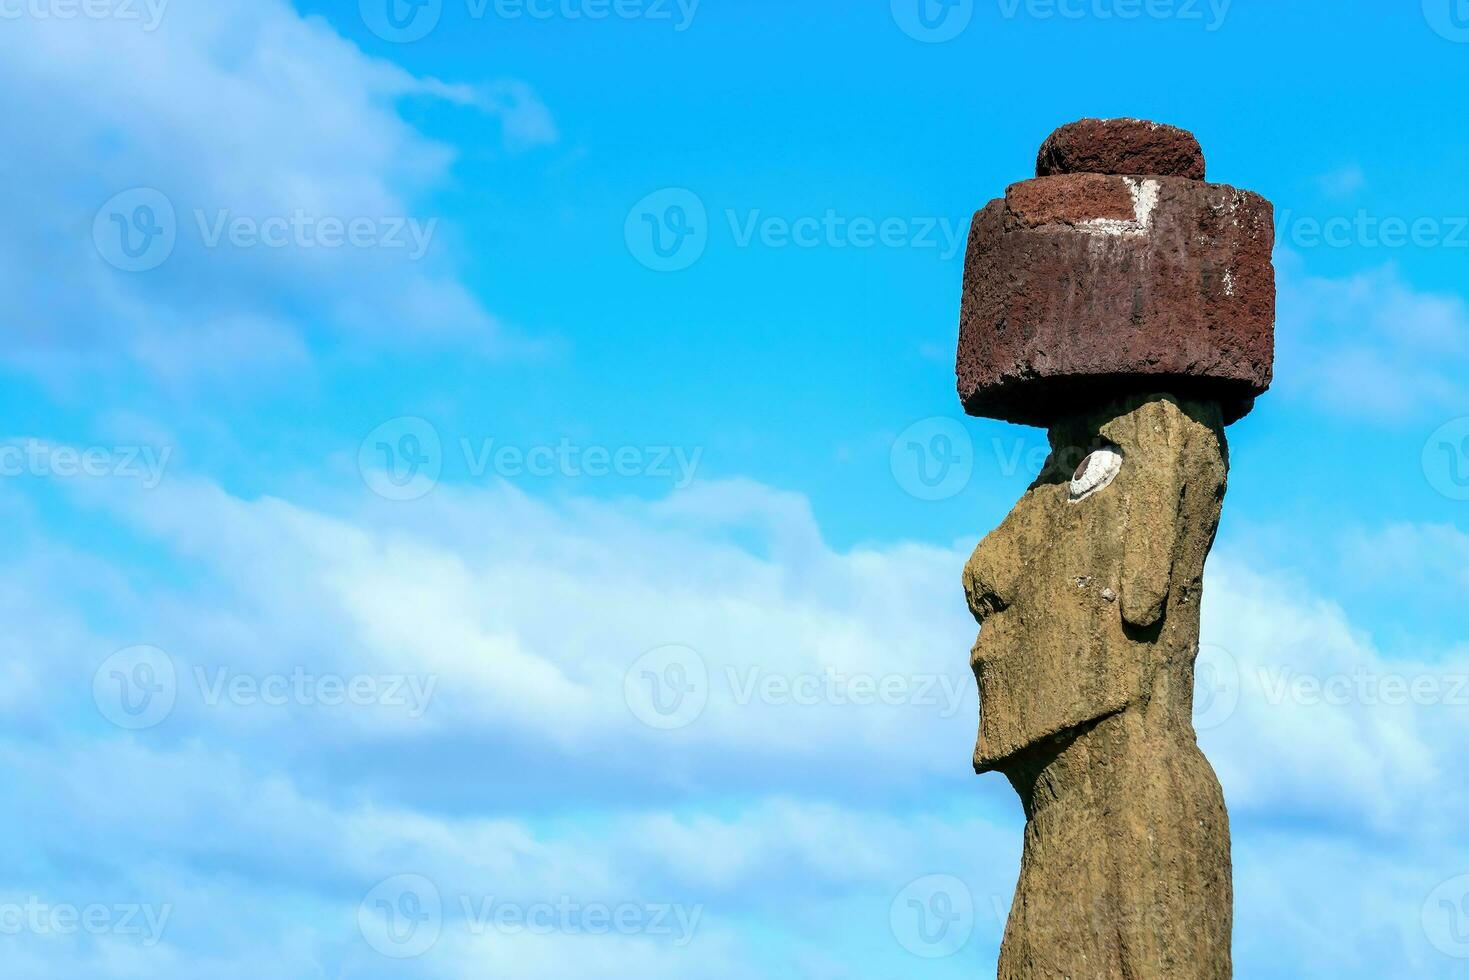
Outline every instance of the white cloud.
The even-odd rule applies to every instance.
[[[274,950],[293,949],[331,974],[377,975],[384,967],[355,934],[355,903],[377,880],[400,873],[426,874],[446,895],[545,900],[679,902],[706,906],[699,941],[684,951],[645,937],[479,936],[452,922],[431,955],[404,967],[407,976],[471,977],[488,962],[521,977],[565,976],[567,961],[602,976],[760,977],[794,962],[820,976],[898,976],[913,964],[887,931],[888,903],[912,878],[953,873],[972,889],[980,916],[964,956],[935,965],[936,977],[990,971],[1020,849],[1018,806],[1004,780],[966,774],[974,724],[972,688],[950,718],[935,706],[739,704],[724,690],[688,728],[664,733],[637,723],[623,700],[624,671],[641,651],[672,640],[697,646],[712,669],[757,667],[784,676],[842,671],[965,676],[972,630],[956,576],[965,550],[899,544],[841,552],[825,544],[804,498],[746,482],[704,484],[659,502],[536,501],[505,485],[441,488],[411,506],[358,497],[308,507],[277,499],[241,500],[208,483],[170,481],[151,493],[85,487],[80,498],[187,571],[159,576],[25,541],[0,594],[25,631],[11,655],[40,704],[0,706],[4,760],[19,797],[65,815],[48,822],[27,803],[7,832],[20,850],[55,865],[23,880],[62,894],[121,892],[180,902],[169,943],[146,959],[129,947],[78,959],[97,977],[143,975],[142,962],[180,973],[302,975]],[[1440,678],[1469,669],[1465,659],[1417,665],[1386,660],[1343,610],[1227,551],[1209,566],[1204,639],[1229,651],[1239,673],[1236,709],[1201,737],[1231,801],[1240,895],[1237,962],[1246,976],[1298,976],[1328,962],[1334,975],[1376,977],[1413,962],[1415,976],[1448,976],[1454,963],[1429,947],[1417,919],[1430,889],[1469,865],[1461,830],[1469,805],[1454,779],[1469,713],[1444,704],[1323,703],[1273,693],[1280,670],[1313,677],[1402,674]],[[90,672],[113,648],[140,641],[165,647],[180,667],[227,664],[245,673],[406,671],[438,674],[442,698],[420,722],[392,712],[311,705],[209,707],[182,689],[173,717],[133,736],[104,725],[91,704]],[[1339,939],[1371,920],[1371,942]]]
[[[502,121],[506,141],[511,150],[522,151],[554,143],[560,138],[555,123],[549,111],[530,86],[523,82],[508,80],[487,86],[480,92],[477,104],[498,116]]]
[[[1275,255],[1279,273],[1277,387],[1281,392],[1316,403],[1334,413],[1354,418],[1395,421],[1431,412],[1461,414],[1469,392],[1463,380],[1469,376],[1469,307],[1459,295],[1421,291],[1406,283],[1394,266],[1385,266],[1341,279],[1310,276],[1298,254],[1282,250]]]
[[[1371,587],[1385,591],[1411,590],[1419,594],[1436,594],[1459,602],[1469,587],[1469,535],[1450,524],[1425,524],[1395,523],[1371,532],[1357,532],[1347,537],[1344,549],[1345,562]]]
[[[1212,559],[1206,584],[1204,640],[1225,650],[1239,677],[1220,680],[1238,695],[1238,707],[1201,734],[1200,741],[1219,772],[1235,817],[1299,820],[1364,836],[1410,833],[1428,841],[1451,834],[1469,811],[1469,796],[1448,779],[1456,764],[1454,747],[1469,739],[1469,649],[1434,660],[1392,660],[1383,656],[1340,608],[1284,577],[1252,570],[1236,556]]]
[[[455,152],[413,128],[397,111],[403,100],[428,99],[475,107],[501,120],[507,147],[524,150],[556,140],[555,123],[529,86],[512,80],[476,87],[419,77],[362,53],[317,17],[301,17],[281,0],[169,4],[156,31],[124,19],[9,18],[0,39],[0,80],[12,105],[31,107],[0,119],[6,222],[0,233],[0,313],[11,363],[54,375],[138,363],[166,378],[259,371],[262,360],[288,367],[303,362],[303,339],[320,332],[366,332],[384,340],[446,336],[471,349],[494,351],[506,342],[503,329],[459,277],[433,215],[420,213],[425,195],[447,178]],[[176,244],[164,263],[147,271],[125,272],[108,265],[93,239],[93,218],[112,196],[140,186],[160,190],[175,212]],[[281,247],[208,245],[221,217],[245,220],[247,229],[274,218],[292,222]],[[357,222],[357,245],[336,245],[332,222]],[[126,220],[134,202],[124,198],[118,210]],[[155,228],[168,224],[155,206]]]
[[[771,776],[815,765],[835,787],[856,759],[867,774],[953,778],[965,770],[975,723],[975,695],[966,657],[974,634],[956,577],[966,551],[905,544],[840,552],[825,544],[804,498],[746,482],[705,483],[661,501],[543,503],[499,482],[483,488],[443,487],[409,506],[363,497],[360,510],[332,514],[270,498],[244,502],[207,483],[170,480],[154,491],[107,489],[95,502],[193,568],[190,591],[155,596],[145,631],[118,635],[117,643],[150,643],[169,651],[184,676],[196,667],[268,672],[408,673],[437,679],[435,699],[422,720],[386,710],[322,711],[319,705],[224,710],[206,703],[186,675],[165,738],[233,726],[265,735],[284,719],[347,740],[464,734],[531,740],[574,758],[596,744],[614,770],[649,752],[677,771],[710,763],[721,777],[759,764]],[[1225,651],[1240,675],[1238,707],[1202,736],[1238,805],[1253,813],[1285,812],[1379,829],[1430,809],[1427,797],[1469,811],[1469,799],[1443,797],[1450,747],[1469,730],[1469,706],[1454,710],[1453,678],[1469,674],[1469,648],[1418,661],[1387,659],[1341,609],[1280,574],[1257,569],[1227,549],[1210,561],[1203,640]],[[696,650],[709,672],[708,706],[684,727],[664,732],[642,724],[624,697],[629,668],[643,653],[669,643]],[[1404,564],[1413,548],[1442,561],[1439,535],[1410,535],[1389,531]],[[1399,678],[1435,681],[1435,691],[1396,698],[1377,682]],[[893,681],[888,700],[827,679],[833,676]],[[1321,697],[1299,690],[1301,677],[1335,685]],[[93,666],[110,650],[89,653]]]
[[[1351,163],[1324,174],[1317,178],[1318,185],[1325,194],[1334,197],[1350,197],[1363,189],[1367,184],[1366,176],[1359,164]]]
[[[930,772],[963,772],[977,708],[966,654],[974,633],[958,582],[961,552],[910,545],[840,554],[824,544],[804,498],[741,482],[708,484],[654,504],[576,502],[564,511],[524,496],[504,483],[480,492],[443,487],[413,507],[375,501],[348,519],[268,498],[248,504],[208,484],[168,481],[158,490],[104,494],[126,517],[193,562],[209,586],[169,607],[137,641],[167,649],[183,675],[248,664],[256,671],[288,672],[303,664],[315,671],[405,673],[437,681],[435,700],[421,721],[384,712],[331,714],[329,720],[376,740],[385,725],[528,738],[572,751],[606,741],[620,754],[654,750],[686,765],[713,749],[788,756],[814,763],[860,757]],[[624,700],[627,671],[644,652],[670,643],[688,646],[708,665],[709,705],[692,725],[662,733],[643,725]],[[268,729],[288,712],[221,711],[203,703],[197,683],[182,684],[176,721],[182,726],[228,723]],[[733,532],[770,552],[761,559],[728,539]],[[845,745],[824,737],[835,724],[847,730]],[[305,711],[304,724],[328,723],[320,711]],[[945,756],[940,740],[960,747]]]

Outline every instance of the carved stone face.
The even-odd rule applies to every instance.
[[[1039,476],[1005,520],[981,542],[965,568],[964,581],[970,608],[983,626],[971,657],[979,686],[981,722],[974,760],[977,771],[997,769],[1030,746],[1136,704],[1174,724],[1189,722],[1202,569],[1218,524],[1227,475],[1227,452],[1220,408],[1215,403],[1180,402],[1168,395],[1134,396],[1093,413],[1064,418],[1050,428],[1051,455]]]

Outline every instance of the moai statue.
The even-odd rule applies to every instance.
[[[1231,976],[1232,887],[1228,820],[1220,785],[1196,742],[1191,716],[1203,568],[1218,525],[1229,466],[1224,427],[1246,414],[1272,379],[1274,299],[1272,206],[1257,194],[1204,181],[1204,157],[1192,134],[1141,120],[1087,120],[1058,129],[1040,149],[1036,178],[1013,185],[974,217],[966,260],[957,371],[963,405],[970,414],[1048,428],[1051,454],[1039,476],[1001,525],[981,542],[963,572],[969,606],[982,627],[971,657],[981,699],[975,770],[1003,772],[1021,798],[1026,818],[1022,866],[998,964],[1000,980],[1220,980]]]

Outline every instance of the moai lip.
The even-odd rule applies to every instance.
[[[1059,128],[1040,149],[1036,178],[1014,184],[974,216],[966,258],[956,372],[960,397],[969,414],[1045,426],[1065,414],[1126,394],[1155,390],[1220,402],[1227,424],[1245,415],[1271,383],[1274,347],[1273,206],[1257,193],[1203,181],[1205,159],[1196,139],[1184,130],[1136,120],[1084,120]]]

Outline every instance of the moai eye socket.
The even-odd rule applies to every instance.
[[[1078,502],[1110,485],[1120,471],[1124,459],[1116,449],[1104,448],[1093,452],[1083,459],[1077,468],[1069,484],[1069,495],[1071,503]]]

